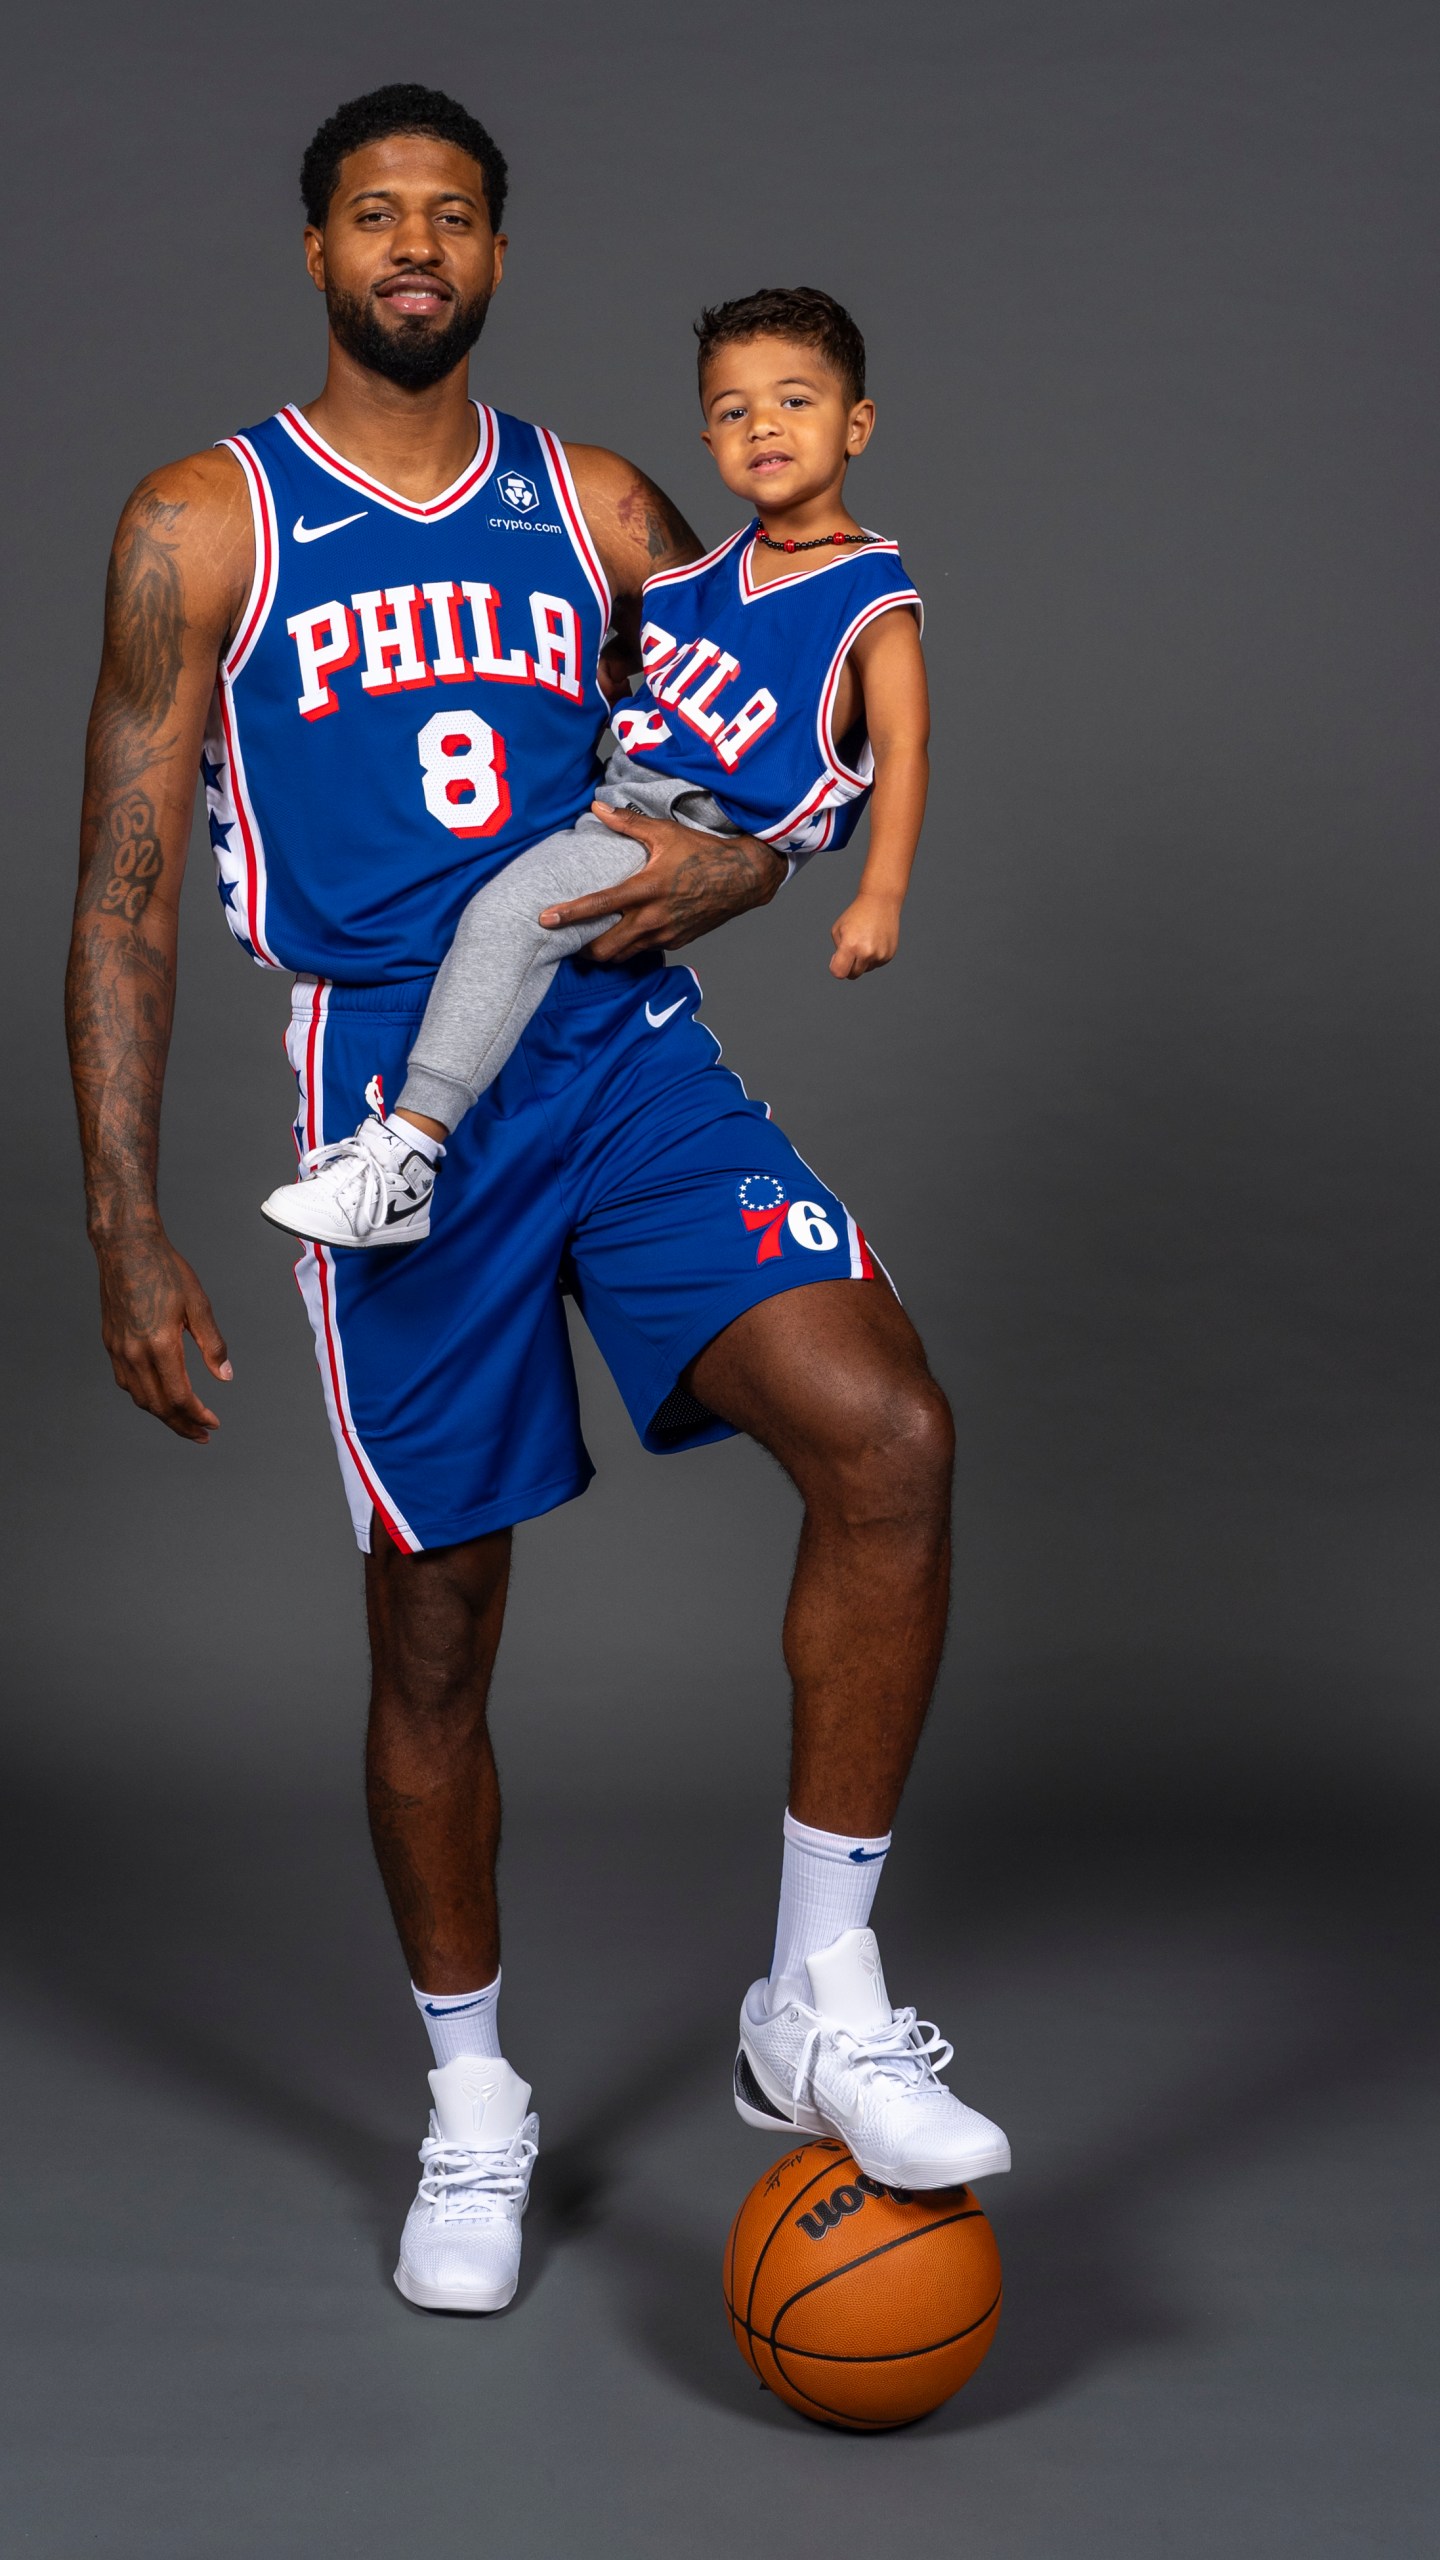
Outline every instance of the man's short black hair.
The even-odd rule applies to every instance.
[[[780,336],[814,348],[840,377],[852,405],[865,396],[865,343],[856,322],[834,298],[818,288],[799,287],[763,289],[703,311],[694,328],[699,341],[698,364],[702,396],[706,367],[722,346],[760,336]]]
[[[323,228],[345,156],[367,144],[398,135],[427,135],[454,144],[478,163],[483,175],[485,199],[492,229],[500,231],[509,181],[506,160],[490,134],[467,109],[445,93],[409,83],[388,85],[342,104],[318,129],[307,148],[301,165],[300,188],[308,223]]]

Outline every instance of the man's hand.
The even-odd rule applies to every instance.
[[[219,1425],[218,1416],[200,1401],[189,1379],[183,1345],[186,1332],[194,1339],[209,1372],[227,1383],[233,1371],[208,1299],[195,1273],[158,1227],[145,1227],[98,1245],[103,1338],[117,1382],[138,1404],[182,1438],[204,1444]]]
[[[787,874],[784,857],[748,835],[720,837],[596,801],[592,809],[613,831],[641,843],[648,855],[644,868],[614,886],[543,911],[538,921],[550,930],[618,914],[619,922],[588,946],[597,961],[614,962],[646,951],[682,948],[733,917],[771,900]]]

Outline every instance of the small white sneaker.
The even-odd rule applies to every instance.
[[[780,2127],[839,2137],[862,2170],[885,2185],[922,2189],[953,2186],[1010,2169],[1009,2143],[1000,2128],[956,2098],[938,2077],[954,2048],[911,2008],[891,2012],[874,1931],[850,1930],[807,1963],[813,2006],[788,1998],[771,2015],[767,1981],[754,1983],[742,2008],[734,2081],[737,2111],[746,2122],[773,2133]]]
[[[472,2313],[494,2312],[507,2307],[516,2291],[521,2253],[521,2226],[538,2145],[538,2117],[526,2112],[531,2090],[505,2061],[462,2056],[428,2075],[434,2101],[429,2133],[418,2154],[423,2174],[402,2233],[394,2283],[409,2301],[425,2309]]]
[[[369,1116],[350,1138],[312,1149],[300,1159],[300,1180],[274,1190],[262,1204],[262,1215],[272,1223],[308,1240],[333,1246],[356,1248],[392,1246],[421,1239],[430,1233],[430,1202],[438,1169],[414,1143],[406,1122]]]

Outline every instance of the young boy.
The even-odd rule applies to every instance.
[[[700,561],[646,582],[640,689],[611,710],[616,741],[594,809],[519,856],[470,900],[437,976],[394,1111],[366,1118],[354,1137],[302,1157],[300,1180],[269,1195],[262,1214],[304,1238],[338,1247],[385,1247],[424,1238],[445,1138],[501,1069],[564,958],[604,931],[613,917],[553,930],[540,921],[559,904],[613,884],[644,865],[643,849],[606,823],[606,809],[624,805],[710,833],[751,832],[798,862],[847,840],[871,800],[871,839],[858,894],[832,928],[832,975],[855,978],[892,958],[927,794],[928,707],[918,599],[893,544],[863,529],[843,503],[848,462],[868,445],[876,412],[864,389],[865,344],[853,320],[828,294],[805,288],[760,292],[705,312],[697,328],[704,439],[728,488],[751,505],[757,518]]]

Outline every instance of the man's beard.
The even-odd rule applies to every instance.
[[[350,295],[327,285],[326,300],[329,323],[337,342],[355,361],[409,391],[422,391],[439,382],[461,363],[482,334],[490,296],[482,292],[467,302],[457,300],[443,329],[417,316],[406,317],[396,328],[382,325],[368,296]]]

